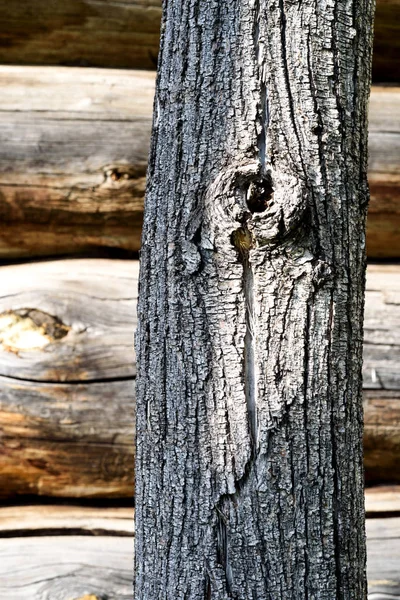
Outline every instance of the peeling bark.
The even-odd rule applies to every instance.
[[[368,201],[366,112],[370,84],[372,4],[369,0],[294,3],[290,0],[209,2],[170,0],[165,4],[142,247],[138,333],[136,518],[137,522],[135,600],[260,600],[337,600],[366,598],[362,441],[361,363],[365,256],[365,214]]]

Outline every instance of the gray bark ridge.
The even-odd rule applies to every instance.
[[[366,598],[362,440],[361,367],[366,205],[368,201],[366,112],[370,81],[372,4],[366,1],[320,3],[312,1],[265,0],[234,2],[170,0],[165,4],[143,233],[136,345],[138,350],[135,600],[337,600]]]

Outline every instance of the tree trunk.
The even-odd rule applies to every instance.
[[[365,1],[318,3],[286,0],[228,2],[189,0],[170,0],[165,5],[143,239],[138,315],[137,468],[136,600],[304,600],[362,599],[366,597],[362,443],[361,366],[364,277],[367,148],[366,117],[371,58],[372,2]]]

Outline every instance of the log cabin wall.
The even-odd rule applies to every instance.
[[[0,595],[10,599],[79,598],[90,600],[131,598],[131,537],[133,533],[131,508],[109,508],[112,503],[131,505],[134,494],[134,464],[135,358],[133,346],[139,250],[162,0],[11,0],[0,4],[0,245],[0,573]],[[370,105],[369,172],[371,199],[367,227],[368,260],[364,358],[365,455],[370,566],[371,599],[400,598],[399,560],[400,554],[400,24],[400,0],[377,0],[372,92]],[[22,547],[31,554],[23,581],[17,575]],[[62,555],[76,558],[76,568],[65,578]],[[47,506],[66,501],[87,506]],[[37,581],[38,568],[45,583]],[[21,535],[31,538],[21,545]],[[87,535],[101,536],[92,542]]]

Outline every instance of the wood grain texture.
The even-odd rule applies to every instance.
[[[31,537],[41,535],[70,535],[74,533],[78,535],[108,535],[134,537],[134,509],[123,507],[106,508],[74,506],[70,505],[28,505],[26,506],[8,506],[0,507],[0,538],[21,537]]]
[[[62,529],[65,535],[35,537],[35,524],[31,519],[39,512],[30,508],[22,510],[22,523],[31,533],[31,537],[4,539],[0,529],[0,596],[9,600],[115,600],[133,600],[131,587],[134,546],[130,525],[125,528],[131,537],[123,537],[116,535],[89,537],[68,534],[68,526],[73,526],[69,533],[73,533],[77,519],[80,525],[90,530],[92,509],[50,508],[51,518],[44,517],[47,525],[54,524],[53,534]],[[399,519],[368,519],[367,524],[367,541],[369,592],[368,600],[398,600],[400,596],[400,580],[398,566],[400,543]],[[115,510],[106,509],[100,518],[105,527],[116,521]],[[15,509],[0,509],[0,516],[5,515],[5,520],[9,522]],[[66,513],[74,514],[71,519]],[[121,520],[117,516],[118,526]],[[124,524],[130,522],[124,518]]]
[[[392,391],[377,390],[376,392],[370,391],[364,391],[364,417],[365,421],[364,434],[364,457],[365,475],[367,483],[390,482],[400,482],[400,392]]]
[[[0,3],[0,62],[6,64],[43,64],[152,69],[156,66],[158,53],[161,10],[161,0],[70,0],[66,3],[61,0],[30,0],[22,3],[17,0],[12,0],[8,3]]]
[[[370,98],[369,123],[369,171],[368,175],[371,195],[367,221],[367,251],[369,257],[381,258],[400,257],[400,110],[400,87],[384,87],[374,86]]]
[[[73,260],[55,261],[5,266],[0,268],[3,283],[0,293],[0,375],[24,380],[52,382],[103,380],[134,376],[136,370],[133,341],[136,324],[136,309],[138,262],[100,259],[92,260]]]
[[[371,389],[400,390],[400,269],[399,265],[371,265],[367,268],[366,293],[366,300],[364,324],[364,353],[363,372],[364,388]]]
[[[0,103],[0,217],[7,225],[0,234],[0,255],[9,257],[80,252],[99,247],[114,248],[135,251],[139,250],[145,184],[154,91],[154,73],[143,72],[50,68],[23,68],[2,66],[0,70],[0,85],[5,91]]]
[[[137,262],[97,260],[69,260],[0,267],[4,282],[0,297],[0,496],[29,495],[76,497],[133,497],[134,436],[134,388],[135,360],[133,341],[136,320]]]
[[[0,217],[7,225],[0,233],[0,257],[11,257],[76,253],[101,248],[116,248],[132,252],[139,251],[143,210],[143,200],[152,115],[155,74],[150,72],[66,68],[10,67],[2,65],[0,69],[0,85],[3,91],[0,102]],[[369,211],[367,234],[368,253],[372,257],[400,257],[400,153],[399,149],[400,129],[400,88],[375,87],[372,92],[370,110],[370,168],[369,175],[372,199]]]
[[[394,517],[382,519],[367,519],[366,525],[368,546],[368,553],[367,566],[369,585],[369,600],[398,600],[400,596],[400,517]]]
[[[0,64],[33,64],[94,66],[99,67],[152,69],[156,67],[159,44],[159,35],[161,15],[161,0],[71,0],[67,3],[60,0],[55,0],[50,3],[46,0],[32,0],[22,3],[17,0],[12,0],[0,6]],[[375,81],[397,81],[400,52],[399,39],[399,0],[377,0],[374,43],[373,76]]]
[[[20,496],[42,496],[88,498],[132,498],[134,493],[134,424],[135,398],[133,381],[81,384],[47,384],[0,378],[0,498],[9,498]]]
[[[94,537],[82,536],[16,538],[0,540],[0,596],[9,600],[102,600],[132,600],[132,564],[134,545],[132,538],[126,537],[98,536]]]

